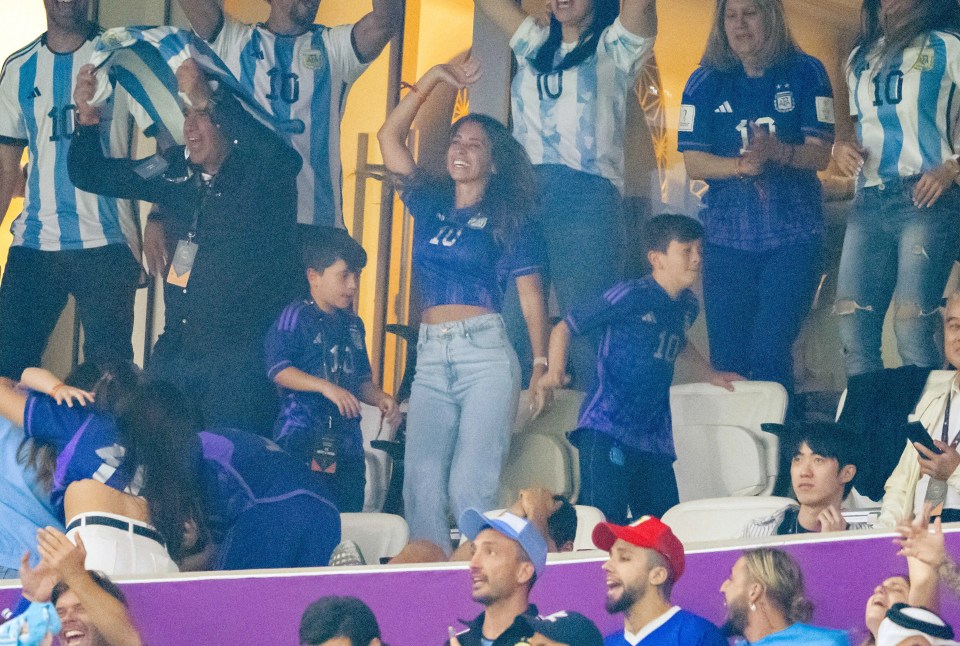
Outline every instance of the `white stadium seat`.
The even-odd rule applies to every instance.
[[[574,551],[587,550],[593,550],[597,549],[594,545],[592,539],[592,534],[595,527],[606,520],[603,512],[595,507],[583,505],[575,505],[577,517],[577,530],[574,542]]]
[[[570,390],[559,390],[553,403],[539,418],[531,419],[528,391],[523,391],[520,397],[517,414],[514,422],[511,446],[501,477],[500,503],[506,507],[513,503],[521,489],[536,486],[545,487],[556,493],[563,494],[574,503],[579,489],[578,453],[565,437],[567,433],[576,428],[580,406],[585,396],[582,392]]]
[[[341,540],[352,540],[358,545],[367,564],[380,564],[380,559],[396,556],[409,542],[409,529],[406,522],[401,516],[379,513],[341,513]]]
[[[783,423],[786,414],[787,394],[784,388],[776,382],[735,382],[733,392],[705,383],[679,385],[671,387],[670,398],[674,437],[678,459],[675,468],[681,501],[740,495],[768,495],[773,491],[779,467],[778,440],[776,435],[761,430],[762,423]]]
[[[370,443],[380,433],[379,439],[392,440],[396,430],[385,423],[381,432],[380,425],[381,413],[378,408],[361,402],[361,426],[366,466],[366,481],[364,507],[364,512],[378,512],[383,509],[388,485],[388,479],[390,471],[390,459],[385,452],[371,448]]]
[[[746,525],[755,518],[767,516],[790,504],[795,504],[794,499],[769,496],[745,496],[743,497],[724,497],[683,502],[667,511],[662,519],[687,548],[694,543],[738,539]]]

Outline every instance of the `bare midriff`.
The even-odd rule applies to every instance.
[[[426,324],[433,325],[465,320],[474,317],[494,313],[489,309],[478,306],[452,304],[448,305],[439,305],[429,308],[422,313],[421,322]]]
[[[68,523],[79,514],[102,513],[107,513],[124,516],[131,519],[150,524],[148,507],[145,499],[141,497],[123,493],[97,481],[90,479],[75,482],[69,485],[65,495],[64,504],[65,517]]]

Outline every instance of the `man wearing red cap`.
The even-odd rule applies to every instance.
[[[592,536],[594,544],[600,549],[610,552],[610,557],[603,566],[606,576],[607,594],[606,607],[609,613],[623,612],[625,617],[625,629],[606,637],[605,646],[636,646],[641,643],[645,646],[726,646],[727,642],[718,628],[705,619],[681,609],[670,602],[671,588],[683,573],[685,565],[684,547],[668,526],[652,516],[645,516],[627,527],[603,522],[595,528]]]

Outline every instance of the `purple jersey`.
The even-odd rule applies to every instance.
[[[336,510],[323,483],[305,465],[301,464],[271,441],[251,433],[229,429],[214,429],[199,433],[206,473],[204,491],[207,512],[215,529],[228,531],[240,516],[255,506],[284,501],[300,496],[312,498]]]
[[[784,143],[801,145],[809,135],[831,143],[834,131],[833,95],[829,79],[821,62],[800,52],[784,65],[770,69],[760,78],[749,78],[741,67],[727,73],[702,67],[691,74],[683,94],[678,140],[680,152],[700,151],[723,157],[737,157],[748,148],[752,137],[751,123],[774,134]],[[786,244],[808,241],[823,232],[821,185],[814,170],[771,165],[757,178],[710,180],[701,217],[707,243],[749,251],[765,251]]]
[[[478,206],[454,208],[450,198],[426,183],[403,190],[402,199],[415,219],[413,253],[420,308],[424,310],[437,305],[449,304],[479,306],[494,312],[500,312],[507,279],[544,272],[546,265],[544,253],[545,243],[537,227],[531,224],[520,230],[512,241],[497,242],[491,224]]]
[[[365,343],[365,331],[361,319],[349,311],[339,310],[327,315],[311,301],[299,301],[285,308],[266,336],[265,349],[269,378],[274,379],[278,373],[288,367],[293,367],[311,375],[335,383],[360,398],[362,385],[373,378]],[[274,439],[286,450],[299,459],[309,460],[314,443],[316,427],[331,424],[339,431],[342,442],[338,451],[345,457],[363,457],[363,449],[359,418],[346,419],[341,416],[336,405],[319,393],[295,391],[283,388],[283,407],[274,429]]]
[[[593,304],[575,307],[565,319],[574,336],[601,330],[596,378],[581,409],[578,426],[607,434],[623,444],[637,450],[675,459],[668,391],[673,380],[675,359],[686,345],[686,332],[697,317],[699,306],[693,293],[686,290],[673,300],[650,275],[638,280],[621,282],[610,289]]]
[[[60,517],[64,515],[63,502],[67,487],[74,482],[86,479],[92,479],[124,493],[138,496],[141,484],[140,477],[132,478],[123,467],[125,449],[118,444],[118,434],[115,420],[111,415],[80,406],[58,405],[54,399],[46,395],[33,392],[28,396],[24,417],[24,431],[26,436],[33,438],[40,443],[53,445],[57,453],[56,468],[51,496],[51,503]]]

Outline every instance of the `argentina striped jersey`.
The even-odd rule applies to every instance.
[[[956,133],[960,108],[956,94],[960,73],[960,35],[934,30],[897,55],[881,69],[877,69],[879,44],[867,58],[865,69],[852,69],[856,49],[851,55],[847,79],[850,90],[850,112],[857,120],[858,138],[866,152],[862,181],[865,186],[874,186],[897,178],[914,176],[935,168],[957,153]]]
[[[130,202],[97,196],[76,189],[70,181],[67,168],[68,151],[75,127],[74,82],[80,68],[90,60],[99,35],[96,31],[79,49],[71,53],[56,54],[47,47],[44,35],[8,57],[0,74],[0,143],[27,147],[29,158],[24,208],[13,224],[14,245],[44,251],[75,250],[100,247],[110,244],[129,244],[139,260],[138,229]],[[131,127],[127,96],[118,92],[102,109],[101,132],[102,144],[112,157],[127,157],[129,149]]]
[[[303,166],[297,179],[298,201],[298,219],[300,223],[343,227],[341,183],[340,126],[349,89],[367,67],[357,56],[351,40],[352,24],[329,28],[318,24],[301,36],[275,35],[262,24],[246,25],[225,16],[223,28],[210,45],[238,79],[245,91],[272,114],[278,123],[289,122],[283,134],[303,159]]]
[[[653,48],[655,39],[638,36],[628,31],[618,19],[601,34],[596,54],[576,67],[543,75],[532,65],[537,53],[549,36],[549,28],[541,25],[531,16],[524,21],[509,42],[519,65],[511,89],[514,137],[522,144],[534,164],[558,164],[608,179],[623,192],[624,182],[624,139],[628,96]],[[561,58],[571,51],[576,44],[561,44],[557,56]]]

